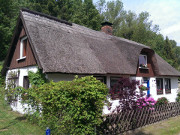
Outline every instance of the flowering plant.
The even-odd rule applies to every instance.
[[[162,98],[158,98],[156,105],[163,105],[168,103],[168,99],[165,97],[160,97]]]
[[[148,88],[146,86],[142,85],[141,86],[140,84],[139,89],[143,91],[148,90]]]
[[[140,67],[147,67],[147,64],[140,64]]]
[[[139,98],[137,101],[137,106],[138,108],[149,107],[150,110],[154,110],[154,107],[152,107],[156,104],[156,100],[155,102],[154,98],[150,97],[144,97],[146,98],[142,97],[144,98]]]

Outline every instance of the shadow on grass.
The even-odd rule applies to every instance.
[[[26,117],[24,116],[19,116],[21,117],[17,117],[9,122],[7,126],[0,128],[0,131],[5,129],[9,129],[8,128],[15,125],[20,121],[26,120]]]
[[[9,122],[7,126],[1,128],[0,130],[7,129],[12,126],[14,126],[17,122],[15,119],[13,120],[10,122]]]
[[[22,121],[26,120],[27,118],[25,116],[21,116],[16,118],[15,119],[15,120]]]
[[[138,130],[130,131],[124,134],[125,135],[153,135],[150,133],[146,133],[142,130],[138,129],[140,130],[136,129]]]
[[[151,135],[153,134],[147,133],[142,132],[144,131],[140,131],[136,132],[132,135]]]

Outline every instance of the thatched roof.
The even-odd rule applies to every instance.
[[[73,23],[69,23],[50,16],[27,10],[21,10],[21,14],[20,17],[25,28],[27,35],[29,39],[37,61],[40,68],[42,68],[44,72],[48,73],[57,72],[63,73],[86,74],[124,74],[135,75],[137,71],[138,61],[139,55],[142,49],[146,48],[152,50],[146,46],[132,41],[117,37],[105,34],[105,33],[93,30]],[[155,57],[156,57],[155,62],[157,62],[156,66],[158,71],[157,73],[160,75],[180,76],[180,73],[172,67],[166,62],[156,54]]]

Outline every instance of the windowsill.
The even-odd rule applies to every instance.
[[[139,69],[150,69],[147,67],[139,67]]]
[[[156,95],[163,95],[163,93],[161,94],[156,93],[158,94]]]
[[[171,94],[171,89],[167,90],[166,89],[165,94]]]
[[[20,61],[26,59],[26,56],[23,57],[16,60],[16,61]]]

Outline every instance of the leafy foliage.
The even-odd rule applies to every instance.
[[[61,81],[56,83],[54,82],[46,83],[38,87],[34,87],[24,91],[22,95],[26,93],[27,99],[25,102],[32,106],[36,111],[32,116],[38,119],[39,124],[45,128],[47,125],[51,129],[54,134],[94,134],[95,126],[98,126],[102,121],[101,117],[102,113],[103,106],[107,96],[108,92],[106,85],[97,80],[91,76],[87,76],[89,77],[76,78],[72,81]]]
[[[41,72],[43,71],[39,69],[36,73],[31,71],[28,72],[28,77],[31,85],[38,87],[46,83],[47,81],[46,77],[44,76],[46,75]]]
[[[165,97],[161,97],[163,98],[158,98],[157,103],[156,101],[156,105],[163,105],[168,103],[168,99]]]
[[[146,86],[142,85],[141,86],[140,84],[139,89],[143,91],[148,90],[148,88]]]
[[[5,83],[5,77],[0,74],[0,87],[3,87]],[[2,69],[3,62],[0,62],[0,72]]]
[[[119,112],[121,110],[129,110],[136,109],[137,107],[137,99],[142,98],[143,98],[144,94],[142,91],[139,92],[136,90],[138,85],[139,85],[139,82],[134,80],[130,80],[129,78],[120,78],[117,83],[117,84],[114,85],[112,89],[110,89],[110,94],[112,98],[112,99],[116,99],[119,100],[119,106],[113,111],[115,112]]]
[[[180,102],[180,93],[179,91],[176,98],[176,102]]]

